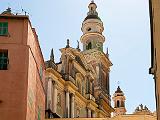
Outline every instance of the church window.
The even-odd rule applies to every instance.
[[[1,51],[0,52],[0,70],[7,70],[8,66],[8,51],[7,50],[3,50]]]
[[[91,49],[92,49],[92,43],[90,41],[88,45],[88,50]]]
[[[90,90],[90,82],[87,78],[86,85],[86,93],[88,94]]]
[[[88,28],[87,31],[91,31],[91,28]]]
[[[61,97],[60,92],[57,97],[57,103],[60,107],[61,105]]]
[[[69,64],[69,75],[72,76],[73,66],[72,65],[72,61],[70,59]]]
[[[3,36],[8,35],[8,23],[6,22],[0,22],[0,36]]]
[[[81,86],[80,82],[77,82],[78,91],[81,93]]]
[[[120,101],[118,99],[117,103],[117,107],[120,107]]]
[[[82,84],[82,95],[85,96],[85,81],[83,79]]]
[[[88,50],[88,45],[86,45],[86,50]]]
[[[92,94],[94,97],[94,82],[92,82]]]

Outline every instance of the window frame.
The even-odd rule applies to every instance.
[[[90,41],[88,44],[88,50],[92,49],[92,43]]]
[[[117,100],[117,105],[118,109],[120,106],[120,102],[121,101]]]
[[[0,50],[0,70],[8,70],[9,59],[8,56],[8,50]],[[6,66],[6,67],[5,68],[5,66]]]
[[[0,36],[8,36],[8,22],[0,22]]]

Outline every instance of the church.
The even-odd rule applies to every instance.
[[[46,118],[52,118],[56,117],[65,118],[110,118],[114,116],[115,119],[126,119],[139,118],[138,120],[147,115],[146,119],[150,120],[152,119],[154,120],[156,115],[149,110],[146,106],[141,105],[136,108],[132,115],[126,115],[125,100],[125,96],[119,85],[115,93],[111,98],[109,84],[110,82],[109,74],[110,72],[110,67],[112,66],[112,62],[110,61],[108,51],[105,54],[103,51],[103,44],[105,41],[105,36],[103,36],[103,31],[104,29],[102,20],[100,18],[96,9],[97,5],[93,1],[88,6],[89,10],[86,17],[83,22],[81,29],[83,34],[80,39],[80,40],[83,45],[83,50],[80,50],[79,45],[79,40],[78,43],[77,48],[72,48],[69,43],[68,39],[65,48],[60,49],[61,53],[60,62],[55,64],[54,60],[54,56],[53,49],[51,51],[50,60],[46,61],[46,83],[47,81],[46,88],[47,92],[46,99]],[[111,99],[114,101],[114,107],[111,106]],[[123,118],[117,118],[117,116],[123,116]],[[110,114],[113,113],[113,115]]]
[[[63,120],[67,118],[81,120],[89,120],[93,119],[104,120],[156,120],[156,114],[151,112],[146,106],[141,105],[136,108],[133,114],[126,114],[125,102],[126,98],[124,93],[118,85],[117,89],[112,97],[110,93],[110,67],[113,65],[109,58],[108,50],[105,54],[103,51],[103,45],[105,41],[105,37],[103,34],[104,27],[103,22],[99,16],[97,10],[96,2],[92,1],[88,6],[89,10],[86,17],[83,22],[81,29],[83,34],[80,39],[81,44],[84,45],[82,51],[79,46],[79,41],[77,41],[77,48],[73,48],[70,44],[69,38],[66,42],[66,45],[60,49],[61,55],[60,60],[57,64],[54,59],[54,52],[52,48],[49,60],[45,61],[44,60],[38,40],[38,36],[35,29],[32,26],[28,15],[14,15],[9,8],[0,15],[0,88],[0,119],[5,120],[13,119],[14,120],[55,120]],[[110,105],[113,99],[114,106]],[[21,66],[16,64],[21,63]],[[5,79],[5,82],[1,81]]]
[[[80,40],[83,45],[83,50],[79,49],[79,42],[77,48],[72,48],[69,43],[68,39],[65,47],[60,49],[61,53],[60,63],[55,63],[54,60],[53,50],[51,51],[50,60],[46,62],[46,79],[47,83],[46,87],[47,91],[46,112],[47,116],[72,118],[76,117],[100,117],[102,118],[111,116],[111,112],[115,111],[111,106],[111,98],[109,88],[109,79],[110,67],[112,64],[108,57],[108,53],[103,53],[103,43],[105,42],[105,38],[103,35],[103,29],[104,31],[103,23],[97,13],[96,9],[97,7],[93,1],[88,5],[89,11],[87,15],[82,24],[82,30],[83,34],[80,39]]]

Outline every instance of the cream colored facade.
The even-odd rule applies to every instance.
[[[69,40],[67,40],[67,44],[65,48],[60,49],[61,53],[60,62],[55,64],[54,59],[54,55],[52,49],[51,54],[50,60],[46,61],[46,102],[46,118],[55,118],[59,117],[64,118],[93,118],[97,117],[98,118],[102,118],[111,117],[111,112],[115,111],[111,106],[111,99],[109,87],[109,77],[110,67],[112,64],[109,59],[108,54],[103,53],[103,43],[105,42],[105,38],[103,35],[103,23],[98,16],[96,9],[97,8],[96,4],[92,1],[88,6],[89,10],[87,16],[83,22],[81,30],[82,30],[83,34],[80,39],[80,40],[83,45],[83,49],[82,52],[79,48],[79,41],[77,48],[72,48],[69,43]]]
[[[145,105],[144,107],[141,103],[138,107],[136,107],[135,111],[131,114],[126,114],[126,110],[127,111],[125,107],[125,101],[126,99],[124,94],[120,87],[118,85],[118,87],[113,96],[114,106],[115,111],[113,113],[113,117],[112,117],[108,120],[156,120],[156,112],[152,113]]]
[[[114,110],[116,110],[112,113],[114,113],[114,116],[123,115],[127,114],[126,113],[125,102],[126,99],[123,92],[120,88],[120,86],[118,86],[118,87],[114,94],[112,98],[114,102]]]
[[[119,86],[113,97],[114,105],[114,110],[111,106],[111,99],[109,87],[109,78],[110,68],[112,65],[107,52],[106,55],[103,51],[103,43],[105,42],[105,38],[103,35],[103,29],[104,31],[103,23],[99,17],[96,8],[97,8],[96,4],[92,1],[88,6],[89,10],[85,19],[82,24],[82,29],[83,34],[80,39],[80,40],[83,45],[83,49],[82,52],[79,48],[79,41],[77,48],[72,48],[69,43],[69,40],[67,40],[67,44],[65,48],[60,49],[61,53],[60,62],[55,64],[54,59],[53,48],[51,52],[50,60],[46,61],[46,118],[63,118],[59,120],[62,120],[68,118],[84,119],[97,118],[97,120],[155,120],[156,118],[154,114],[149,111],[147,107],[142,105],[139,107],[137,107],[134,113],[130,115],[126,114],[125,101],[125,97]],[[114,117],[110,117],[113,111]]]
[[[150,0],[150,9],[151,31],[151,63],[150,74],[153,74],[154,75],[155,85],[156,104],[157,108],[157,114],[158,120],[160,120],[160,38],[159,40],[160,36],[160,1],[158,0]]]
[[[108,120],[156,120],[156,117],[151,115],[135,115],[131,114],[129,115],[122,115],[114,117]]]
[[[156,117],[151,115],[135,115],[129,114],[131,115],[121,115],[110,118],[75,118],[73,119],[74,118],[67,119],[68,120],[156,120]],[[66,120],[66,119],[66,118],[63,118],[59,119],[55,119],[58,120]],[[45,119],[48,120],[56,120],[54,119]]]
[[[117,115],[113,117],[109,118],[70,118],[66,120],[156,120],[157,119],[156,114],[156,112],[153,113],[151,112],[150,111],[146,106],[144,106],[141,104],[142,105],[138,106],[133,114],[129,114]],[[62,118],[58,119],[45,119],[48,120],[65,120],[67,119],[65,118]]]

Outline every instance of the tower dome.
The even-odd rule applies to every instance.
[[[83,44],[83,50],[97,49],[101,51],[103,51],[103,43],[105,42],[105,38],[102,33],[104,29],[103,24],[103,23],[100,18],[99,19],[98,12],[96,10],[97,6],[95,2],[93,1],[89,4],[88,9],[89,7],[89,13],[88,11],[87,16],[84,20],[82,24],[82,26],[81,31],[82,29],[83,35],[81,37],[81,41]]]
[[[97,19],[101,21],[101,20],[98,15],[98,12],[96,11],[97,5],[93,2],[95,1],[91,1],[91,2],[88,7],[89,9],[89,13],[88,11],[87,16],[84,21],[90,19]]]
[[[115,92],[116,93],[123,93],[119,85],[117,89]]]

